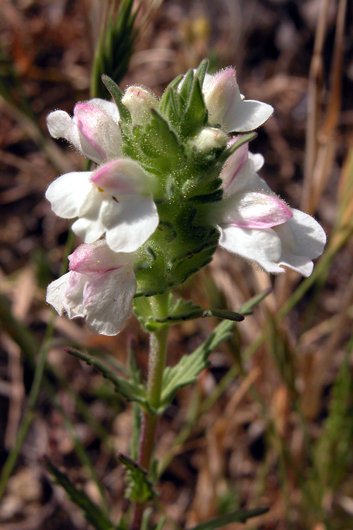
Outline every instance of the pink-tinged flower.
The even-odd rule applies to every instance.
[[[49,285],[47,291],[47,302],[52,305],[61,316],[65,311],[70,319],[78,317],[85,317],[89,329],[96,333],[111,336],[119,333],[132,310],[132,303],[136,288],[136,279],[132,268],[133,258],[132,254],[116,253],[111,251],[104,241],[100,241],[91,245],[84,244],[77,248],[75,252],[69,256],[70,272],[64,275]]]
[[[133,125],[147,125],[150,121],[152,116],[151,109],[158,107],[158,99],[150,92],[146,89],[135,85],[127,88],[127,89],[122,99],[122,103],[127,107],[131,114]]]
[[[227,68],[213,75],[206,74],[203,86],[203,91],[205,103],[208,111],[210,125],[221,125],[226,132],[240,132],[242,133],[252,131],[259,127],[273,114],[273,110],[272,106],[262,102],[251,100],[245,100],[240,93],[236,78],[235,70],[232,68]]]
[[[228,251],[258,264],[261,268],[270,273],[284,273],[283,266],[288,267],[298,272],[304,276],[310,276],[313,269],[313,260],[322,254],[326,240],[325,232],[319,224],[310,216],[298,210],[289,208],[285,202],[276,196],[256,172],[263,164],[263,156],[248,154],[248,144],[244,144],[226,162],[220,176],[223,181],[224,199],[214,207],[214,219],[221,233],[219,244]]]
[[[75,148],[88,158],[97,163],[101,163],[121,156],[121,135],[119,125],[119,113],[116,104],[100,99],[97,98],[84,102],[75,105],[73,119],[64,111],[58,110],[50,113],[47,119],[48,128],[50,133],[53,138],[63,138],[70,142]]]
[[[105,233],[108,246],[115,252],[132,252],[138,249],[150,236],[158,226],[159,218],[152,194],[154,185],[153,177],[142,169],[137,162],[126,158],[119,158],[103,165],[93,172],[83,172],[69,173],[61,176],[50,185],[46,193],[46,197],[51,203],[53,211],[59,216],[67,219],[78,217],[72,227],[73,231],[87,243],[92,243],[98,239]]]

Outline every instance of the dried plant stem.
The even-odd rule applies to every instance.
[[[160,405],[163,377],[166,359],[166,350],[169,327],[165,325],[161,327],[150,335],[150,351],[147,390],[149,405],[154,412],[148,411],[144,413],[140,443],[138,464],[148,472],[150,467],[155,444],[155,437],[158,420],[158,416],[157,412]],[[151,302],[154,316],[161,318],[167,315],[168,295],[158,295],[153,297]],[[131,530],[140,530],[145,503],[135,503]]]

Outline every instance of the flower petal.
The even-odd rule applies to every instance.
[[[91,172],[74,172],[63,175],[50,184],[46,192],[45,196],[51,203],[52,209],[58,216],[69,219],[78,216],[81,208],[85,202],[92,189],[92,185],[90,181]]]
[[[142,192],[146,190],[148,181],[150,177],[141,167],[138,163],[130,159],[123,158],[121,159],[114,160],[100,167],[93,175],[91,181],[98,187],[112,195],[130,194]]]
[[[81,317],[85,316],[85,312],[83,304],[83,294],[84,288],[89,279],[87,276],[73,272],[69,272],[50,284],[47,289],[46,301],[53,306],[60,316],[66,311],[69,317],[70,318]]]
[[[64,138],[69,142],[78,150],[82,152],[80,137],[79,132],[76,125],[73,120],[67,112],[61,110],[57,110],[49,114],[47,118],[47,125],[51,136],[56,139],[60,138]]]
[[[208,111],[210,125],[224,124],[226,116],[236,103],[241,101],[238,86],[236,79],[234,68],[227,68],[212,76],[212,80],[208,78],[206,83],[204,83],[203,90],[205,102]]]
[[[239,147],[229,158],[228,158],[223,167],[220,176],[223,182],[223,188],[227,195],[228,193],[228,189],[240,171],[248,162],[248,142]],[[228,148],[239,139],[235,138],[228,144]]]
[[[250,100],[235,100],[229,112],[225,114],[223,124],[227,132],[238,132],[243,133],[255,130],[259,127],[273,114],[274,110],[272,106],[262,102]]]
[[[119,126],[106,113],[96,106],[88,103],[78,103],[74,109],[74,120],[77,126],[81,136],[81,142],[82,150],[86,156],[98,163],[108,159],[112,159],[118,157],[121,153],[121,136]]]
[[[222,225],[224,224],[244,228],[256,228],[260,229],[269,228],[285,223],[293,215],[289,207],[281,200],[276,196],[261,192],[243,191],[236,194],[225,200],[220,204],[223,206]]]
[[[117,270],[107,272],[93,279],[87,284],[84,294],[84,303],[87,316],[87,323],[89,328],[96,333],[112,336],[119,333],[132,310],[132,302],[136,289],[137,283],[132,268],[127,265]]]
[[[118,108],[116,104],[112,102],[98,98],[94,98],[90,100],[89,99],[89,104],[97,108],[102,111],[109,117],[119,126],[120,116]]]
[[[85,244],[81,245],[69,256],[70,268],[71,271],[75,271],[88,276],[92,276],[98,273],[104,273],[111,270],[119,268],[125,265],[131,265],[133,261],[131,255],[132,254],[119,253],[113,252],[108,246],[105,240],[100,240],[92,244]]]
[[[69,272],[69,278],[68,287],[65,293],[64,303],[66,311],[70,319],[78,317],[84,317],[86,314],[84,306],[84,302],[83,297],[85,288],[88,283],[90,279],[88,276],[74,272]]]
[[[66,273],[66,274],[62,276],[56,280],[50,283],[47,288],[46,301],[51,305],[52,305],[59,315],[63,315],[65,308],[63,301],[65,297],[65,293],[68,287],[69,281],[70,273]]]
[[[282,273],[285,271],[277,264],[281,254],[281,243],[280,239],[273,229],[256,230],[256,229],[241,228],[229,226],[224,228],[220,228],[221,236],[219,243],[221,247],[250,261],[257,263],[261,268],[270,273]]]
[[[102,204],[97,205],[89,211],[83,216],[76,220],[72,227],[73,232],[77,235],[82,238],[85,243],[93,243],[103,235],[105,231],[105,228],[100,218],[100,211]]]
[[[106,237],[107,243],[112,250],[116,252],[132,252],[138,249],[152,234],[158,226],[159,220],[157,209],[152,197],[153,196],[131,195],[122,196],[118,205],[113,201],[106,201],[102,210],[102,221],[106,229]]]
[[[282,253],[280,259],[280,265],[286,266],[294,270],[307,277],[311,274],[313,267],[312,259],[319,257],[322,253],[326,242],[326,235],[322,227],[310,216],[298,210],[294,209],[292,218],[286,224],[273,228],[281,239],[282,245]]]

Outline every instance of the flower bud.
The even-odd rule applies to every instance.
[[[224,132],[219,129],[211,127],[204,127],[201,131],[195,138],[192,142],[192,144],[197,151],[198,152],[204,154],[215,150],[216,149],[222,149],[226,147],[227,141],[227,136]]]
[[[131,114],[133,123],[135,125],[147,125],[151,118],[151,109],[158,107],[158,102],[156,98],[147,90],[138,86],[130,86],[126,91],[122,99],[122,103],[127,107]]]
[[[209,113],[209,120],[211,124],[222,124],[224,119],[229,111],[236,101],[241,101],[241,98],[236,80],[235,72],[233,68],[228,68],[210,77],[208,81],[208,85],[205,92],[205,103]]]

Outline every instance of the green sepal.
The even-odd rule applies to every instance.
[[[185,102],[185,104],[188,102],[193,83],[194,79],[194,74],[193,69],[189,69],[184,78],[180,86],[180,92],[179,90],[180,95]]]
[[[173,367],[167,367],[164,372],[163,379],[160,409],[157,411],[160,413],[168,407],[178,390],[183,387],[196,381],[197,377],[201,371],[205,369],[209,364],[208,360],[210,355],[220,343],[229,338],[235,323],[234,321],[222,321],[215,329],[205,342],[191,354],[185,355],[181,358],[177,365]]]
[[[202,87],[204,80],[206,74],[208,69],[209,64],[209,60],[207,59],[203,59],[205,60],[202,60],[194,75],[195,75],[195,78],[198,78],[201,86]]]
[[[108,76],[104,74],[102,76],[102,80],[108,90],[113,98],[118,108],[120,115],[121,119],[126,122],[131,123],[132,119],[131,120],[131,115],[129,111],[126,106],[121,102],[123,94],[119,86]]]
[[[126,379],[118,376],[100,360],[85,353],[71,348],[67,348],[66,351],[75,357],[100,371],[103,376],[110,381],[111,381],[115,388],[116,392],[129,401],[134,401],[140,403],[143,407],[148,408],[148,402],[145,389],[142,384],[139,383],[133,379]]]
[[[97,530],[114,530],[115,527],[99,506],[94,503],[83,490],[78,489],[64,472],[60,471],[53,463],[46,459],[46,465],[51,475],[53,476],[54,482],[64,488],[70,500],[77,506],[81,508],[88,523],[92,525]]]
[[[127,471],[126,482],[127,486],[125,492],[125,497],[131,501],[139,504],[143,504],[155,498],[157,494],[154,489],[151,481],[149,480],[147,471],[142,468],[139,464],[127,456],[119,453],[118,457],[119,461],[123,464]]]
[[[179,124],[183,114],[184,105],[180,96],[175,89],[171,88],[167,88],[163,95],[161,103],[159,107],[159,111],[166,117],[175,128],[177,131],[179,128]]]
[[[202,91],[199,79],[195,78],[192,85],[190,94],[183,118],[183,120],[180,126],[180,134],[185,137],[193,135],[202,127],[207,124],[208,112],[203,98]]]

